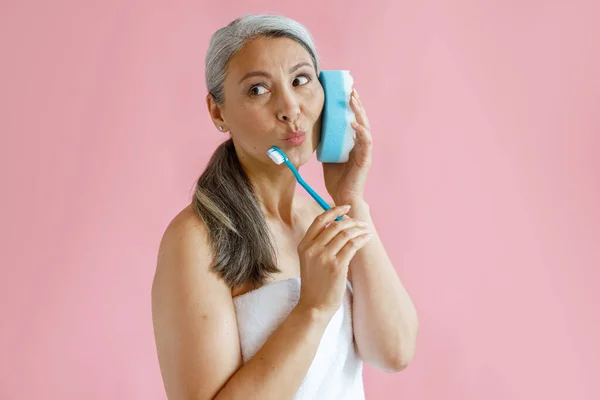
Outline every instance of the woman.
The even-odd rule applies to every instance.
[[[311,36],[301,24],[280,16],[259,15],[243,17],[214,33],[206,59],[207,105],[216,129],[231,136],[218,148],[198,181],[193,202],[172,219],[162,238],[152,290],[153,319],[160,368],[169,399],[363,399],[362,361],[386,371],[401,371],[413,357],[418,326],[416,312],[378,237],[363,196],[366,177],[371,160],[371,137],[367,116],[355,91],[351,102],[355,115],[356,144],[347,164],[323,164],[326,188],[337,206],[325,212],[311,199],[295,194],[296,182],[289,169],[273,163],[265,153],[274,144],[283,149],[296,168],[310,161],[320,137],[320,117],[324,102],[324,91],[318,79],[319,63]]]

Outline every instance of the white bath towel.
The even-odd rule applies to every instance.
[[[339,399],[350,400],[364,400],[364,393],[362,375],[362,362],[355,352],[352,324],[352,290],[349,282],[342,304],[330,321],[323,335],[314,359],[301,385],[294,398],[296,400],[335,400]],[[238,326],[243,359],[244,364],[257,352],[289,314],[299,301],[301,282],[300,278],[292,278],[263,286],[258,289],[234,298]]]

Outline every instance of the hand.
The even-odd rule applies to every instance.
[[[323,163],[323,168],[325,184],[328,192],[336,204],[353,204],[364,200],[364,191],[368,170],[371,164],[372,144],[372,139],[370,129],[370,125],[364,108],[361,103],[356,90],[353,90],[350,102],[351,107],[357,119],[351,124],[355,131],[355,145],[350,153],[348,162],[344,163]]]
[[[347,217],[335,222],[336,217],[345,215],[350,210],[350,206],[339,206],[330,209],[316,217],[298,247],[301,273],[301,292],[298,304],[303,307],[318,311],[330,319],[339,307],[345,292],[349,264],[355,253],[367,243],[372,237],[366,223]]]

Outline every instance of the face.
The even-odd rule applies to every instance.
[[[286,38],[257,38],[250,42],[230,60],[224,85],[225,99],[218,111],[227,130],[231,133],[239,155],[245,159],[249,157],[267,163],[272,164],[265,152],[272,146],[277,146],[284,151],[292,163],[298,166],[308,162],[316,148],[320,134],[320,117],[324,102],[324,93],[315,71],[310,55],[299,42]]]

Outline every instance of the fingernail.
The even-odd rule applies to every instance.
[[[361,221],[360,220],[359,225],[364,227],[368,227],[370,225],[366,222]]]
[[[351,206],[352,205],[345,205],[344,204],[343,209],[348,210],[350,210]]]
[[[359,98],[359,95],[356,89],[354,89],[354,92],[357,98]]]

